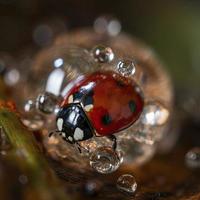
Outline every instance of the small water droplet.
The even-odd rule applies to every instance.
[[[117,183],[117,187],[120,191],[125,192],[131,194],[135,193],[135,192],[137,188],[137,183],[134,177],[135,176],[133,176],[129,174],[126,174],[122,175],[118,178]]]
[[[57,102],[57,98],[54,94],[47,92],[44,93],[39,95],[36,101],[36,106],[42,113],[49,114],[53,113],[55,109]]]
[[[150,125],[154,126],[159,125],[163,125],[168,119],[169,115],[169,111],[163,106],[160,103],[156,102],[150,102],[145,105],[141,118],[142,123],[146,125]]]
[[[100,147],[94,152],[92,154],[90,158],[90,163],[91,167],[97,171],[98,172],[102,174],[106,174],[111,173],[115,171],[119,168],[121,159],[119,157],[116,151],[113,150],[112,147]]]
[[[200,168],[200,147],[195,147],[193,148],[187,152],[187,154],[185,156],[185,161],[187,166],[191,168]]]
[[[92,50],[92,54],[96,62],[103,63],[107,63],[111,62],[114,58],[114,54],[111,48],[109,47],[105,47],[101,45],[99,45],[95,47]]]
[[[122,60],[120,61],[119,61],[117,65],[117,69],[120,74],[124,76],[130,76],[134,74],[136,70],[135,65],[132,60]]]

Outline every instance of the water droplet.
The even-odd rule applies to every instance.
[[[200,147],[195,147],[193,148],[189,151],[187,153],[185,157],[186,165],[191,168],[200,168]]]
[[[134,74],[136,70],[135,65],[132,60],[122,60],[120,61],[119,61],[117,65],[117,69],[120,74],[124,76],[129,76]]]
[[[57,98],[54,94],[47,92],[44,93],[39,95],[36,101],[36,106],[42,113],[49,114],[53,113],[55,109],[57,102]]]
[[[161,125],[165,124],[169,117],[169,112],[164,106],[157,102],[150,102],[145,105],[141,118],[142,123],[146,125],[153,125],[151,126]]]
[[[102,63],[106,63],[111,62],[114,58],[114,54],[111,48],[110,47],[106,47],[99,45],[95,47],[92,50],[92,54],[96,62]]]
[[[94,152],[92,154],[90,158],[90,163],[91,167],[97,171],[98,172],[102,174],[106,174],[111,173],[115,171],[119,168],[120,164],[120,159],[116,151],[115,151],[110,147],[100,147]]]
[[[135,192],[137,188],[137,184],[135,179],[132,175],[128,174],[123,174],[125,175],[120,176],[117,181],[117,187],[120,191],[125,192],[131,194],[135,193]]]

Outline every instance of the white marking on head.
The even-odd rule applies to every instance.
[[[72,142],[73,140],[74,139],[70,136],[69,135],[68,140]]]
[[[93,108],[94,107],[93,104],[88,104],[90,105],[86,105],[84,108],[86,112],[90,112]]]
[[[84,134],[83,130],[81,130],[78,126],[75,130],[74,135],[74,140],[77,141],[82,140],[84,136]]]
[[[70,103],[68,104],[73,103],[73,95],[70,95],[68,98],[68,103]]]
[[[59,131],[62,131],[63,125],[63,119],[62,118],[58,118],[57,123],[57,127]]]

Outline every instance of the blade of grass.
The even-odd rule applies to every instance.
[[[29,178],[29,184],[34,195],[37,196],[37,200],[54,200],[52,199],[60,200],[64,200],[62,199],[68,200],[70,199],[65,193],[62,187],[59,183],[59,181],[49,166],[47,161],[39,150],[37,143],[32,133],[27,130],[22,124],[19,118],[16,113],[5,107],[0,106],[0,126],[7,137],[12,147],[12,155],[8,156],[10,161],[20,169],[22,173],[27,175]]]

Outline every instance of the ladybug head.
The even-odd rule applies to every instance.
[[[57,132],[59,132],[63,139],[69,142],[70,143],[77,143],[75,142],[86,140],[92,137],[93,135],[93,131],[90,125],[90,123],[80,104],[76,103],[72,103],[65,106],[60,109],[57,115],[56,124],[57,122]]]

